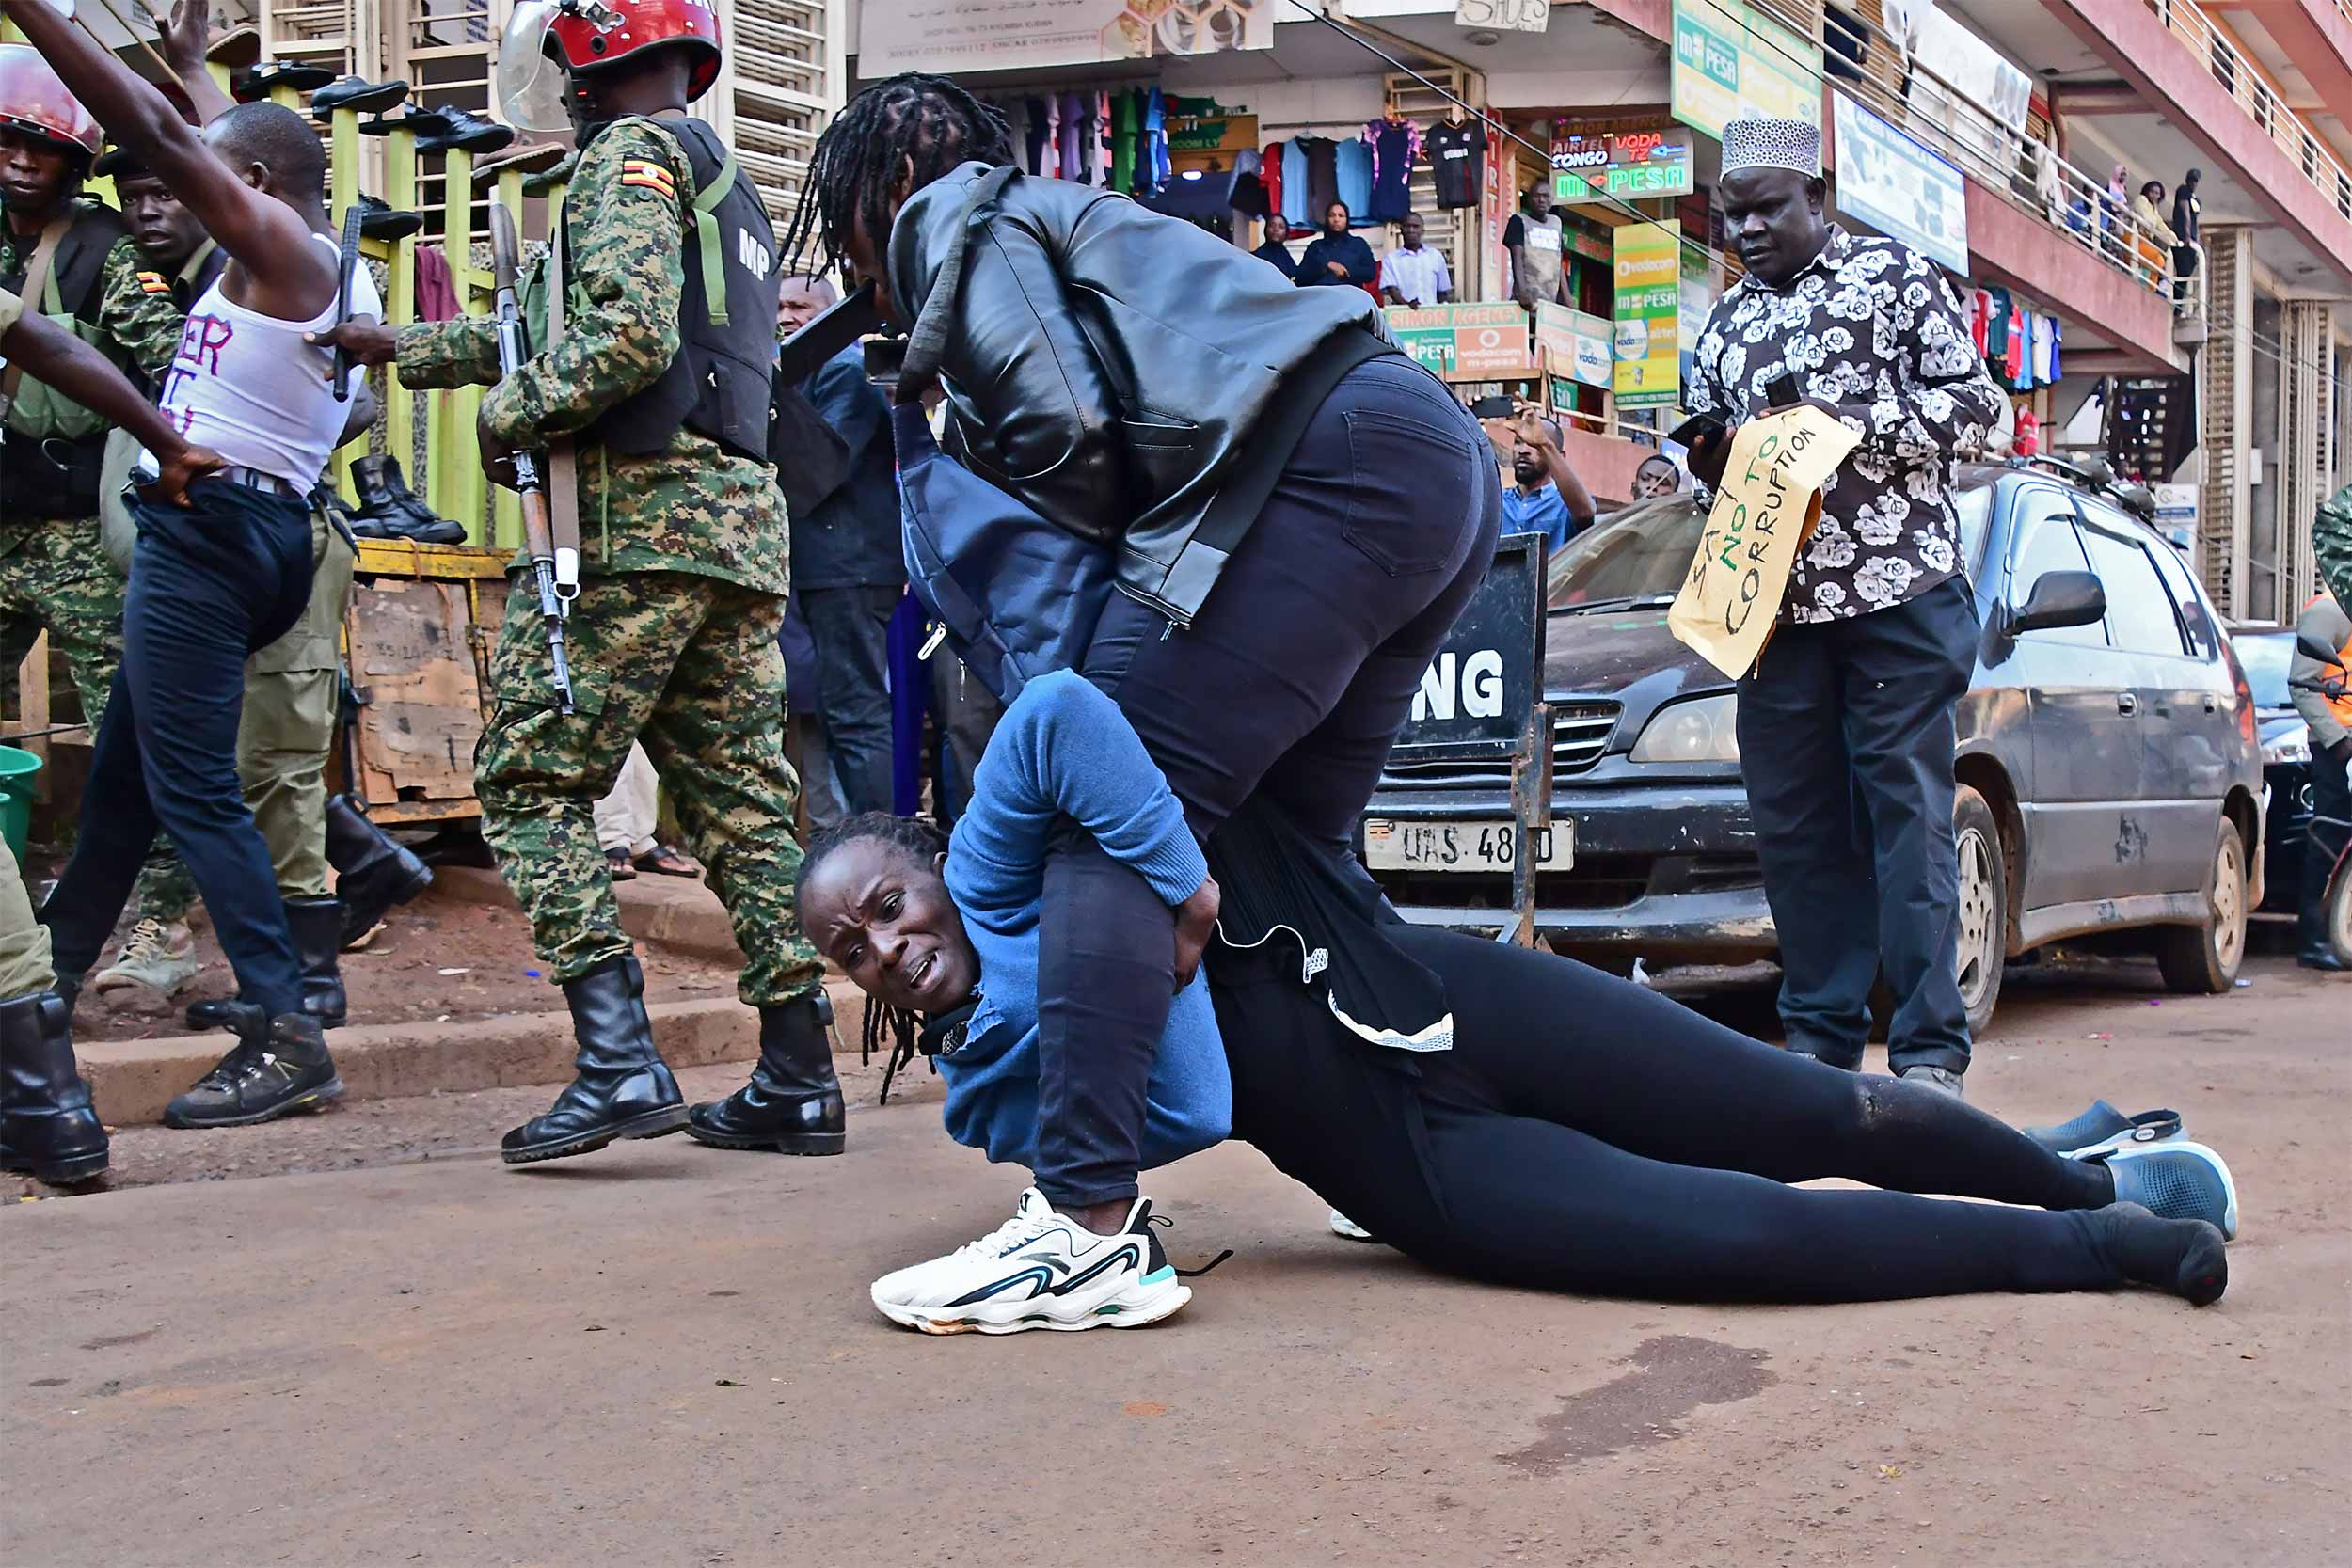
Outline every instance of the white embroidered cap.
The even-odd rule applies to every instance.
[[[1727,121],[1722,136],[1722,172],[1726,175],[1746,168],[1782,168],[1817,178],[1821,173],[1820,133],[1816,125],[1791,119],[1750,118]]]

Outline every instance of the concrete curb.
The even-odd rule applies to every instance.
[[[328,1032],[327,1040],[350,1100],[397,1098],[517,1085],[562,1084],[571,1076],[574,1045],[568,1013],[559,1011],[447,1022],[431,1022],[350,1026]],[[211,1033],[128,1041],[77,1042],[76,1054],[103,1119],[116,1126],[159,1123],[168,1101],[214,1066],[230,1043],[226,1034]],[[731,997],[649,1004],[648,1009],[663,1058],[674,1069],[753,1060],[758,1052],[758,1015]],[[829,982],[841,1041],[852,1051],[864,1020],[864,997],[852,985]]]
[[[739,967],[744,962],[728,914],[713,892],[700,880],[644,874],[613,884],[624,927],[634,939],[710,961]],[[436,887],[471,902],[511,909],[519,907],[497,871],[476,867],[442,866],[435,868]]]

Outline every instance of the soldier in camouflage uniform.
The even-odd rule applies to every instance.
[[[140,261],[117,213],[77,195],[102,139],[98,125],[34,50],[22,44],[0,46],[0,287],[19,290],[46,230],[59,230],[37,307],[135,375],[155,375],[170,365],[182,319],[166,287]],[[27,376],[18,383],[0,442],[0,700],[13,707],[16,672],[42,630],[67,660],[90,734],[96,734],[120,658],[124,583],[102,547],[97,495],[107,422]],[[167,994],[198,971],[180,926],[194,902],[194,885],[167,842],[160,839],[138,885],[138,922],[117,964],[95,976],[94,990],[143,984]]]
[[[782,752],[783,672],[777,636],[787,587],[785,510],[768,461],[766,429],[776,292],[773,234],[758,198],[707,126],[682,112],[716,77],[720,55],[713,13],[686,0],[608,0],[592,14],[522,7],[515,25],[545,30],[520,55],[544,60],[583,149],[561,212],[568,305],[564,340],[500,383],[494,326],[485,320],[341,329],[331,336],[368,363],[392,359],[409,388],[498,382],[479,416],[485,458],[569,438],[576,448],[583,580],[567,633],[577,713],[558,713],[535,589],[516,576],[491,667],[495,711],[476,755],[485,835],[532,926],[536,950],[566,994],[579,1044],[577,1078],[548,1113],[506,1134],[501,1153],[512,1164],[559,1158],[686,1128],[689,1112],[653,1041],[631,942],[622,927],[592,808],[612,787],[632,741],[641,739],[747,956],[739,994],[761,1013],[761,1060],[749,1087],[721,1105],[696,1108],[696,1133],[709,1143],[824,1155],[843,1148],[843,1107],[827,1036],[819,958],[800,932],[791,899],[801,857],[791,832],[798,786]],[[532,87],[503,83],[508,117],[532,129]],[[523,313],[535,331],[544,321],[545,268],[526,283]]]

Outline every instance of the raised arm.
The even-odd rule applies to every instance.
[[[0,0],[0,12],[12,21],[117,143],[131,151],[167,185],[248,276],[254,296],[236,301],[268,315],[297,320],[315,315],[332,300],[336,286],[335,262],[310,240],[310,226],[288,203],[253,187],[204,141],[163,95],[43,0]]]
[[[173,0],[168,21],[159,31],[159,51],[187,91],[199,126],[206,125],[233,106],[233,102],[213,77],[207,66],[209,8],[204,0]]]

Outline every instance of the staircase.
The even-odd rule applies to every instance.
[[[2107,431],[2107,458],[2119,474],[2138,477],[2150,483],[2169,482],[2198,443],[2199,432],[2195,377],[2186,374],[2157,378],[2115,378]]]

